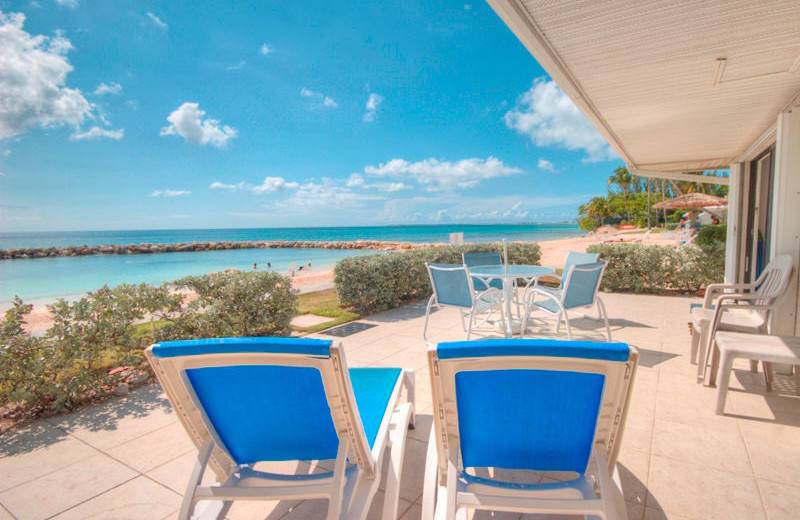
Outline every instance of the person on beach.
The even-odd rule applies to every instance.
[[[257,270],[257,264],[258,263],[254,262],[253,267],[254,270]]]

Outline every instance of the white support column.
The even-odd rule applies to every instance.
[[[794,259],[795,270],[787,295],[784,299],[775,318],[772,330],[773,334],[800,335],[800,324],[797,317],[800,303],[797,271],[800,264],[800,108],[796,107],[779,115],[777,126],[777,140],[774,179],[771,245],[771,256],[782,254],[790,254]]]
[[[744,164],[740,162],[730,165],[730,178],[728,200],[728,207],[725,264],[725,282],[730,284],[739,282],[739,272],[740,268],[739,261],[741,248],[740,243],[743,236],[740,236],[743,217],[741,213],[743,192],[742,187],[742,177],[744,169]]]

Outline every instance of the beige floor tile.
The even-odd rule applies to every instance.
[[[159,520],[178,509],[182,498],[175,493],[145,477],[141,476],[125,483],[54,517],[53,520],[88,520],[92,519],[103,520]]]
[[[781,444],[763,440],[759,442],[748,442],[747,447],[752,463],[754,474],[758,478],[796,486],[800,477],[800,448],[795,444]]]
[[[98,451],[44,421],[39,421],[22,429],[4,434],[1,451],[4,455],[0,460],[0,491],[6,490],[62,468],[80,460],[98,454]]]
[[[618,460],[620,479],[624,496],[626,501],[644,506],[646,501],[647,493],[646,483],[648,479],[649,464],[650,458],[648,454],[634,451],[630,451],[622,454]]]
[[[134,471],[104,455],[94,455],[22,485],[0,493],[0,500],[19,520],[31,520],[48,518],[80,503],[96,496],[136,476]]]
[[[644,505],[626,501],[626,509],[628,520],[643,520],[645,512],[645,508]]]
[[[745,518],[754,520],[766,518],[764,512],[759,492],[754,478],[735,474],[688,463],[652,456],[648,484],[647,507],[698,519],[719,520],[737,518]]]
[[[421,504],[417,503],[413,503],[409,508],[398,520],[421,520],[422,508]]]
[[[176,492],[182,495],[185,491],[193,468],[197,458],[197,452],[193,450],[168,462],[150,470],[145,474],[150,478]],[[209,481],[214,481],[213,472],[207,470],[205,478]]]
[[[635,451],[649,454],[651,450],[654,420],[652,416],[642,416],[629,412],[622,438],[622,445],[621,449],[623,453],[630,451]]]
[[[180,422],[174,422],[169,425],[108,450],[107,454],[141,472],[145,472],[195,449],[194,445]]]
[[[646,507],[644,513],[644,520],[705,520],[707,519],[692,518],[680,514],[674,513],[668,513],[661,510],[652,508]]]
[[[421,442],[415,439],[409,438],[407,441],[400,488],[400,497],[410,502],[414,502],[422,495],[425,463],[427,452],[427,442]],[[384,490],[384,482],[382,482],[380,489]]]
[[[652,454],[656,456],[697,464],[712,468],[728,471],[742,475],[751,475],[749,458],[738,428],[727,431],[716,429],[710,429],[657,419],[654,425],[654,430]]]
[[[0,504],[0,520],[15,520],[14,518],[8,510]]]
[[[178,421],[161,389],[156,383],[139,389],[124,398],[114,399],[102,404],[89,407],[72,414],[55,418],[48,421],[79,439],[100,450],[106,450],[124,443]]]
[[[796,520],[800,515],[800,488],[796,485],[791,486],[774,482],[759,480],[758,484],[761,491],[769,519],[772,520]]]

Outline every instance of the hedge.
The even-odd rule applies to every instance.
[[[352,307],[360,314],[368,314],[394,308],[409,302],[429,297],[432,292],[425,262],[453,264],[462,264],[461,254],[465,252],[493,252],[502,251],[502,244],[498,243],[457,245],[447,246],[404,252],[346,258],[337,262],[334,271],[334,284],[340,301],[343,305]],[[539,264],[540,250],[538,244],[514,242],[507,245],[508,249],[509,262],[513,264]]]
[[[288,278],[272,272],[250,272],[233,274],[216,274],[185,278],[175,283],[154,287],[147,284],[118,286],[112,290],[106,286],[74,302],[62,300],[47,306],[54,319],[53,326],[42,335],[32,335],[22,328],[32,308],[17,297],[0,322],[0,417],[17,421],[45,412],[49,413],[72,409],[84,402],[108,395],[124,383],[147,380],[151,370],[144,357],[144,349],[154,342],[191,338],[231,336],[286,336],[291,332],[290,321],[296,313],[297,301]],[[185,295],[172,292],[174,286],[194,290],[199,297],[187,305],[181,305]]]
[[[613,292],[658,293],[673,291],[695,293],[709,284],[722,281],[724,274],[724,244],[716,243],[706,247],[688,245],[678,248],[666,247],[655,245],[650,246],[635,244],[607,244],[590,246],[586,251],[600,254],[600,259],[609,262],[603,278],[601,290]]]
[[[696,244],[701,247],[710,246],[716,243],[726,243],[727,227],[725,223],[712,226],[704,226],[699,229]]]

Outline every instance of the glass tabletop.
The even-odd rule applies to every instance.
[[[523,278],[540,276],[554,273],[556,269],[549,267],[534,265],[490,265],[488,266],[478,266],[470,267],[468,272],[472,275],[491,277],[496,277]]]

